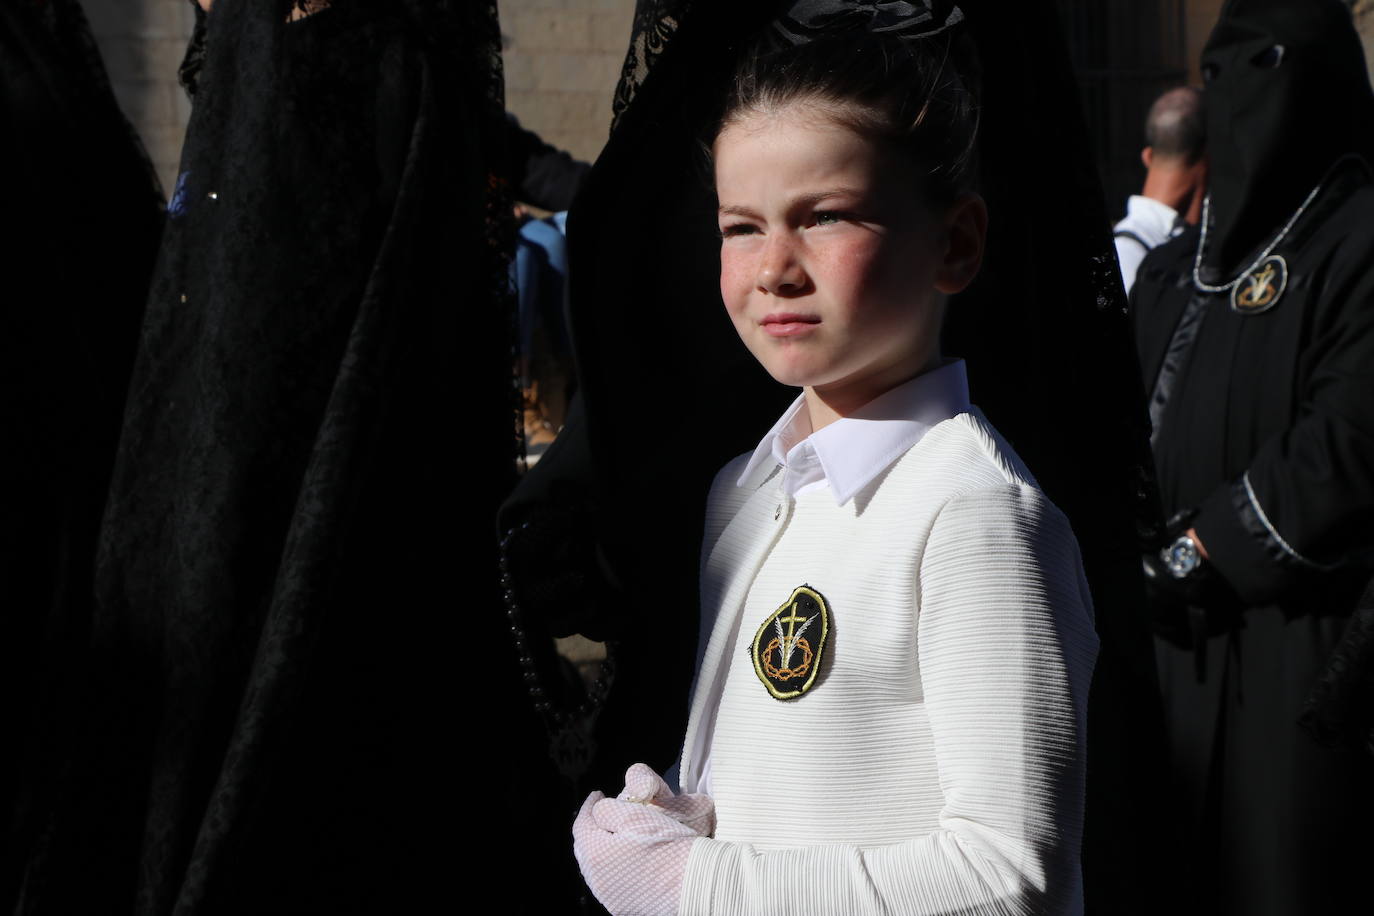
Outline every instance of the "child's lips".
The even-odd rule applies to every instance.
[[[814,330],[822,321],[817,316],[794,313],[773,313],[764,317],[760,324],[765,333],[774,337],[793,337],[807,334]]]

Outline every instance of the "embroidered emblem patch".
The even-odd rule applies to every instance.
[[[762,622],[751,645],[750,654],[757,675],[774,698],[784,700],[796,698],[811,689],[819,671],[826,642],[830,629],[830,616],[827,602],[820,593],[807,585],[796,587],[786,602]]]
[[[1275,306],[1285,290],[1288,277],[1286,262],[1281,256],[1273,255],[1239,278],[1231,293],[1231,306],[1234,311],[1244,314],[1255,314],[1264,312]]]

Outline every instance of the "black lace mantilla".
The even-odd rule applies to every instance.
[[[458,814],[466,729],[519,746],[526,713],[502,618],[493,522],[498,502],[514,483],[517,420],[508,275],[510,204],[502,176],[504,123],[496,0],[337,0],[300,18],[287,0],[221,0],[204,20],[186,73],[195,95],[180,172],[142,329],[98,548],[91,650],[90,731],[79,748],[44,843],[30,852],[20,913],[418,912],[440,896],[461,850],[448,826]]]

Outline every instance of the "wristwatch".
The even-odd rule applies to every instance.
[[[1185,533],[1160,551],[1160,558],[1171,576],[1176,579],[1183,579],[1195,571],[1201,563],[1201,557],[1197,543],[1192,537]]]

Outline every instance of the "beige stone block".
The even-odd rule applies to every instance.
[[[194,21],[194,12],[187,0],[126,0],[122,5],[138,8],[125,18],[124,25],[127,34],[142,38],[168,38],[184,42],[190,36]],[[85,4],[88,9],[117,2],[117,0],[94,0]]]
[[[121,81],[113,83],[114,92],[121,109],[129,120],[136,125],[161,126],[175,125],[176,119],[175,109],[169,85],[164,81]]]
[[[186,50],[185,42],[179,39],[143,39],[127,37],[109,39],[101,43],[101,49],[112,81],[175,80],[177,72]]]
[[[508,94],[514,92],[538,90],[538,68],[540,61],[539,56],[512,50],[503,55],[503,66],[505,87]]]
[[[181,86],[180,81],[172,85],[172,106],[174,113],[173,123],[184,129],[191,121],[191,98]]]
[[[180,2],[180,0],[168,0],[168,2],[173,2],[181,11],[181,22],[182,34],[188,37],[193,33],[196,20],[196,13],[189,2]]]
[[[1374,80],[1374,0],[1356,0],[1352,8],[1356,28],[1361,38],[1365,54],[1366,62],[1372,80]]]
[[[634,0],[572,0],[576,8],[582,9],[592,12],[610,12],[624,14],[628,23],[632,17],[635,6]]]
[[[169,194],[174,187],[185,133],[184,129],[169,125],[157,127],[140,127],[139,132],[162,183],[164,194]]]
[[[543,94],[528,89],[514,89],[507,83],[505,98],[506,109],[515,114],[522,124],[527,125],[531,123],[531,113],[536,109]]]
[[[590,18],[590,47],[595,50],[614,52],[623,57],[628,47],[633,21],[632,15],[619,11],[593,14]]]
[[[552,93],[550,100],[557,115],[556,126],[564,130],[594,130],[609,126],[609,103],[601,93]]]
[[[536,67],[534,89],[550,91],[585,91],[611,93],[618,80],[622,62],[614,56],[602,54],[545,53],[539,57]]]
[[[544,98],[540,98],[536,103],[526,106],[523,111],[516,112],[516,116],[523,127],[537,134],[542,138],[547,138],[550,132],[560,130],[559,115],[554,105]]]
[[[535,132],[546,141],[584,159],[598,151],[609,130],[609,110],[604,108],[597,97],[584,93],[535,93],[532,100],[523,100],[518,108],[508,102],[508,109],[514,112],[524,127]],[[563,141],[555,141],[555,137],[576,137],[576,146],[570,147]]]
[[[591,29],[592,17],[584,13],[559,11],[533,11],[515,15],[504,30],[512,41],[511,48],[525,51],[548,50],[568,51],[587,50],[591,45]]]
[[[498,0],[498,14],[503,25],[507,22],[508,18],[522,12],[537,10],[564,10],[580,8],[583,4],[582,0]]]
[[[174,112],[174,124],[184,129],[189,122],[192,105],[191,100],[179,83],[170,83]]]

